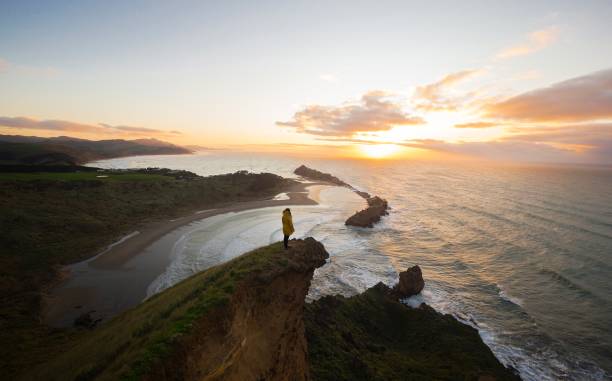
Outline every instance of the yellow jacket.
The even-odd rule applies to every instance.
[[[283,229],[283,234],[288,236],[292,234],[295,231],[293,226],[291,213],[288,211],[283,211],[282,219]]]

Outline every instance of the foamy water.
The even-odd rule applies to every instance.
[[[167,241],[174,241],[171,251],[172,261],[166,270],[148,287],[147,296],[153,295],[202,270],[227,261],[251,250],[284,239],[279,221],[284,206],[279,206],[222,214],[194,222],[177,230],[160,242],[149,247],[146,251],[155,255],[160,251],[168,250]],[[364,207],[364,200],[353,192],[345,188],[316,186],[311,192],[317,199],[319,206],[291,206],[296,233],[291,238],[314,237],[325,243],[327,241],[341,241],[337,237],[343,234],[344,227],[339,231],[338,226],[342,226],[345,219],[357,210]],[[388,267],[393,271],[389,262]]]
[[[397,272],[415,264],[422,266],[426,284],[423,294],[407,302],[414,306],[424,302],[477,328],[485,341],[504,364],[516,368],[525,380],[611,380],[612,363],[612,252],[612,171],[564,168],[455,165],[418,162],[308,161],[287,157],[219,152],[204,155],[139,157],[110,160],[96,164],[106,167],[141,167],[154,166],[187,169],[202,175],[226,173],[242,169],[292,176],[291,171],[302,163],[333,174],[360,188],[388,199],[392,208],[390,215],[373,229],[345,228],[342,221],[353,212],[349,206],[313,209],[306,207],[294,208],[294,219],[304,221],[298,228],[299,236],[311,235],[323,242],[331,256],[330,263],[316,271],[308,298],[337,293],[348,295],[360,292],[379,281],[395,282]],[[163,288],[168,279],[179,279],[192,272],[223,261],[249,249],[281,239],[278,212],[261,210],[243,215],[226,215],[186,230],[175,241],[173,265],[151,285],[150,292]],[[333,207],[343,195],[325,195]]]

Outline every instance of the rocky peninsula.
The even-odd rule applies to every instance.
[[[346,187],[350,189],[357,194],[366,200],[367,204],[366,208],[356,213],[345,221],[345,225],[368,228],[372,228],[375,223],[379,222],[382,217],[388,214],[389,205],[387,201],[377,196],[372,196],[366,192],[358,190],[351,185],[330,174],[326,173],[302,165],[293,172],[296,174],[308,180],[326,182],[334,185]]]

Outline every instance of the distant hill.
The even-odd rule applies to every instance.
[[[90,161],[120,157],[142,155],[187,154],[192,152],[191,150],[166,142],[155,139],[148,139],[126,140],[118,139],[94,141],[63,136],[51,138],[44,138],[27,136],[7,135],[0,135],[0,164],[54,165],[73,165],[82,164]]]

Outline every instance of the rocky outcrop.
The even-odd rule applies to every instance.
[[[349,184],[330,174],[318,171],[319,170],[312,169],[304,165],[302,165],[293,171],[295,174],[309,180],[314,181],[321,181],[330,183],[336,185],[341,186],[345,186],[351,188]]]
[[[303,318],[304,301],[309,288],[314,269],[323,265],[328,255],[322,244],[311,238],[303,240],[292,240],[288,251],[281,250],[269,269],[247,276],[235,289],[227,308],[203,319],[194,326],[194,332],[172,356],[156,367],[145,379],[156,380],[308,380],[307,344],[305,338]]]
[[[521,378],[502,365],[484,343],[475,329],[458,321],[450,315],[443,315],[426,305],[413,309],[399,302],[396,292],[380,282],[361,294],[348,298],[341,296],[327,296],[307,305],[304,314],[311,379],[316,381],[339,380],[480,380],[517,381]],[[407,273],[416,275],[416,269]]]
[[[399,283],[395,286],[393,290],[397,293],[399,297],[404,298],[419,294],[423,290],[424,286],[424,281],[420,267],[416,265],[412,267],[407,269],[406,271],[400,272],[399,277]]]
[[[345,221],[345,225],[349,226],[366,227],[370,228],[381,219],[381,217],[388,214],[388,205],[387,201],[377,196],[367,198],[368,207],[356,213]]]

